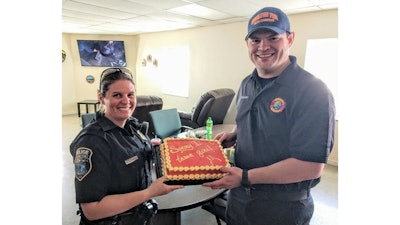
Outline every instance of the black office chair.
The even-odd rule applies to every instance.
[[[225,117],[233,99],[235,95],[234,89],[226,88],[221,88],[208,91],[201,96],[200,97],[197,103],[193,108],[191,112],[179,111],[179,115],[181,120],[182,125],[189,126],[195,129],[196,128],[204,126],[208,117],[212,118],[214,124],[222,124]]]
[[[170,108],[172,109],[167,109],[157,110],[149,112],[155,130],[154,131],[154,136],[156,136],[161,139],[163,139],[169,137],[176,137],[178,134],[193,128],[186,126],[182,126],[179,114],[176,108]]]
[[[149,138],[154,138],[153,133],[154,135],[154,127],[151,120],[149,112],[151,111],[158,110],[162,109],[163,103],[163,101],[161,97],[150,95],[137,95],[137,98],[136,107],[133,113],[132,114],[133,117],[137,118],[140,123],[147,122],[148,122],[148,132]]]
[[[226,191],[222,193],[215,198],[213,199],[209,202],[201,206],[201,208],[215,215],[216,219],[218,225],[221,225],[221,220],[225,222],[226,222],[226,216],[227,196],[228,190],[226,190]]]

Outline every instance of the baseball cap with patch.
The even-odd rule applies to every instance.
[[[290,32],[290,23],[288,18],[286,14],[281,10],[277,8],[273,7],[265,7],[256,12],[250,19],[248,23],[248,33],[246,37],[246,39],[252,34],[256,31],[262,29],[268,29],[273,31],[278,34],[281,34],[285,32]]]

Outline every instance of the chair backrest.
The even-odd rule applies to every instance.
[[[154,126],[151,120],[149,112],[151,111],[158,110],[162,109],[163,105],[163,99],[157,96],[147,95],[138,95],[137,98],[137,102],[136,107],[133,113],[132,112],[132,116],[138,119],[140,123],[147,122],[148,122],[149,127],[148,125],[149,136],[150,138],[154,137],[152,135],[154,132]]]
[[[96,113],[89,113],[87,114],[82,114],[81,116],[82,128],[86,127],[93,119],[94,121],[96,117]]]
[[[192,115],[192,121],[196,122],[200,126],[205,126],[205,123],[208,117],[212,117],[214,124],[222,124],[225,117],[233,99],[235,94],[234,90],[227,88],[220,88],[222,89],[217,89],[209,91],[202,95],[196,105]]]
[[[176,108],[170,108],[172,109],[167,109],[157,110],[149,112],[150,115],[154,126],[155,131],[154,131],[156,136],[162,139],[178,135],[181,132],[182,126],[178,112]]]

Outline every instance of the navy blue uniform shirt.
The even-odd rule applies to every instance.
[[[126,123],[124,128],[118,127],[108,119],[102,116],[98,112],[96,121],[81,130],[70,146],[70,151],[74,159],[75,169],[75,177],[76,203],[84,203],[98,201],[107,195],[120,194],[145,189],[151,181],[151,174],[146,162],[151,145],[147,138],[139,133],[134,120],[129,119]]]
[[[236,119],[237,129],[237,144],[235,154],[235,165],[241,168],[248,169],[266,166],[291,157],[301,160],[315,162],[326,163],[334,142],[335,112],[335,107],[332,93],[323,82],[298,66],[294,56],[290,56],[291,64],[274,80],[264,86],[260,81],[256,70],[242,81],[237,98],[237,115]],[[284,190],[301,190],[315,186],[320,180],[308,181],[290,185],[254,185],[259,188]]]

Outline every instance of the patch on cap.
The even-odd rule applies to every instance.
[[[277,14],[270,12],[262,12],[258,14],[251,20],[251,25],[256,25],[262,22],[268,22],[270,23],[277,22],[279,19]]]

